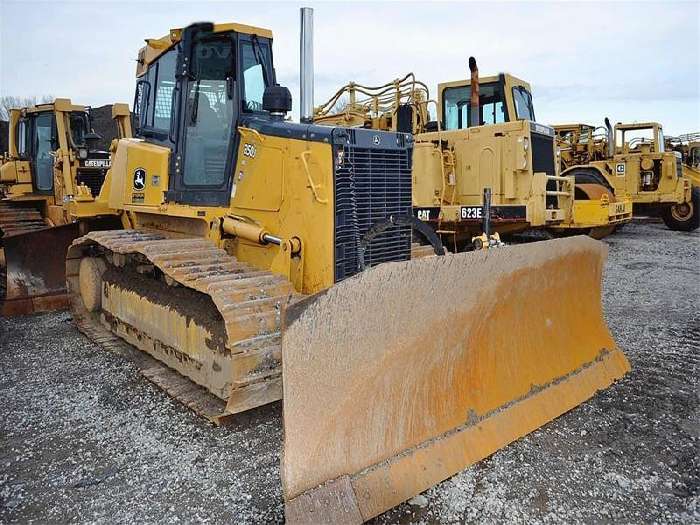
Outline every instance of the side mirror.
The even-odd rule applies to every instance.
[[[291,111],[292,107],[292,98],[289,89],[286,87],[277,84],[266,87],[266,88],[263,94],[263,109],[268,112],[273,116],[284,117],[287,112]]]

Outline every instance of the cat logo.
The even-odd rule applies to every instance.
[[[146,173],[145,169],[141,168],[137,168],[134,172],[133,185],[134,190],[139,191],[143,191],[145,187],[146,183]]]
[[[374,135],[373,138],[373,144],[376,146],[380,145],[381,140],[379,135]]]
[[[625,163],[617,163],[616,166],[616,175],[619,176],[625,176],[626,167]]]

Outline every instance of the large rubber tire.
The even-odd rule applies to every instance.
[[[576,184],[597,184],[606,187],[610,192],[614,194],[614,189],[608,180],[598,171],[592,168],[575,168],[562,174],[562,176],[573,176]]]
[[[700,225],[700,188],[694,186],[691,191],[691,201],[682,205],[674,205],[665,210],[662,216],[664,222],[669,229],[676,231],[690,232],[696,230]]]

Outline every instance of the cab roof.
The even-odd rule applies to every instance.
[[[175,28],[170,30],[168,34],[159,38],[149,38],[145,39],[146,45],[139,50],[137,61],[137,71],[136,76],[141,76],[149,65],[174,45],[180,41],[182,37],[183,28]],[[252,35],[272,39],[273,35],[271,30],[248,25],[230,22],[232,23],[228,23],[214,24],[213,33],[220,33],[233,31],[239,33]]]
[[[444,89],[454,87],[467,87],[471,85],[470,79],[460,80],[438,83],[438,92],[441,93]],[[513,85],[521,85],[526,87],[530,92],[531,88],[529,83],[508,73],[503,73],[504,76],[509,83]],[[499,81],[501,75],[492,75],[490,76],[479,76],[479,84],[485,84]]]
[[[67,98],[57,98],[51,103],[38,104],[31,106],[19,108],[15,108],[24,114],[59,111],[68,112],[83,112],[87,110],[86,106],[72,104],[71,100]]]
[[[662,128],[661,124],[654,122],[642,122],[638,123],[617,123],[615,126],[616,129],[623,130],[636,130],[652,128]]]

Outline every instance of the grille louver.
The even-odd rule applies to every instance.
[[[392,133],[379,134],[363,130],[342,130],[348,136],[342,145],[336,145],[334,155],[337,159],[338,150],[342,149],[343,163],[335,170],[335,278],[336,282],[358,273],[358,252],[361,239],[370,228],[392,216],[411,215],[412,197],[411,158],[412,148],[403,135]],[[392,227],[372,240],[365,252],[365,264],[372,266],[385,262],[410,259],[411,227]],[[376,140],[380,145],[371,144]]]

